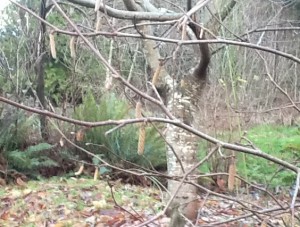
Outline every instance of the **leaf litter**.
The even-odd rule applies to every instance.
[[[160,191],[154,188],[148,187],[143,187],[127,184],[122,184],[118,181],[112,182],[81,178],[51,178],[51,179],[39,181],[31,181],[16,185],[11,185],[0,187],[0,226],[7,227],[21,226],[28,227],[42,226],[57,227],[81,226],[88,227],[92,226],[97,227],[110,226],[123,227],[136,225],[150,219],[163,209],[162,196]],[[238,196],[234,196],[232,201],[211,195],[207,196],[203,195],[199,197],[198,225],[202,226],[219,226],[223,227],[236,226],[250,227],[251,226],[286,226],[291,224],[291,215],[289,210],[279,210],[272,213],[258,213],[259,220],[251,213],[251,209],[256,210],[262,210],[271,209],[277,206],[275,202],[262,196],[260,197],[242,194]],[[147,226],[168,226],[170,219],[164,216]],[[277,200],[282,204],[288,205],[290,202],[290,198],[282,196]],[[235,201],[237,199],[248,205],[245,207]],[[295,216],[299,216],[299,211],[297,207]],[[229,224],[228,220],[233,220]],[[295,226],[299,226],[297,222]]]
[[[54,178],[50,180],[37,182],[31,181],[26,185],[19,186],[13,185],[0,188],[0,226],[47,226],[51,227],[80,226],[129,226],[137,222],[138,220],[143,221],[148,219],[161,209],[162,204],[157,195],[159,191],[152,188],[141,188],[137,186],[116,184],[111,188],[106,181],[95,181],[92,179],[75,178],[67,179],[60,179]]]

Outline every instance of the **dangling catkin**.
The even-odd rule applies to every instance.
[[[52,58],[56,59],[57,55],[56,54],[56,48],[54,34],[52,33],[50,33],[49,36],[50,49],[52,57]]]
[[[231,193],[234,190],[235,182],[236,168],[235,161],[233,160],[231,160],[231,162],[229,166],[228,177],[228,189]]]
[[[144,151],[145,145],[146,132],[145,123],[142,123],[139,130],[139,134],[138,147],[138,153],[139,155],[143,155]]]
[[[144,153],[145,140],[146,134],[145,123],[142,123],[138,124],[140,128],[139,127],[139,132],[138,149],[138,154],[141,155]],[[140,118],[142,118],[142,105],[140,101],[139,100],[136,104],[135,114],[137,119]]]
[[[162,66],[161,63],[160,63],[155,72],[152,79],[152,83],[155,87],[157,84],[158,80],[161,70]]]
[[[70,48],[70,54],[73,59],[76,58],[75,44],[76,38],[75,36],[72,36],[70,40],[69,46]]]

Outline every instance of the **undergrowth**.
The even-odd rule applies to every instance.
[[[23,145],[27,143],[28,133],[35,127],[39,124],[38,122],[38,118],[33,115],[27,117],[25,112],[20,110],[8,110],[6,114],[5,112],[0,122],[0,147],[2,151],[3,152],[12,151],[10,150],[20,149]]]
[[[40,171],[44,169],[44,172],[53,167],[58,168],[62,165],[63,161],[69,159],[67,158],[75,156],[68,150],[62,150],[58,152],[54,145],[44,142],[41,137],[39,130],[40,128],[39,117],[33,114],[29,114],[23,111],[17,110],[13,110],[7,112],[3,117],[0,122],[0,159],[5,160],[0,163],[0,170],[4,173],[8,173],[12,171],[16,171],[25,175],[36,178],[40,176]]]
[[[23,111],[14,111],[3,118],[1,122],[0,147],[0,159],[2,156],[5,160],[5,165],[0,164],[0,170],[15,170],[28,176],[37,177],[41,174],[51,176],[52,171],[55,175],[57,167],[63,170],[67,162],[74,162],[75,159],[87,161],[97,165],[99,160],[88,156],[78,151],[74,155],[74,150],[67,148],[62,148],[57,145],[55,146],[43,141],[39,132],[40,127],[38,115],[29,115]],[[109,125],[85,130],[83,140],[76,142],[81,146],[98,156],[115,165],[122,167],[133,167],[132,163],[149,168],[154,168],[160,170],[166,170],[166,158],[165,143],[157,131],[157,128],[163,129],[159,124],[154,125],[148,124],[146,128],[146,139],[144,155],[137,155],[138,135],[138,125],[125,125],[112,131],[115,126]],[[74,117],[80,120],[96,122],[98,121],[126,119],[134,118],[134,112],[127,102],[118,98],[113,94],[104,95],[99,99],[94,98],[93,93],[88,93],[85,97],[82,104],[77,107],[74,113]],[[112,130],[109,134],[104,134],[109,131]]]
[[[7,153],[6,157],[10,168],[16,169],[26,174],[27,173],[33,173],[39,169],[43,167],[51,167],[60,165],[57,162],[50,158],[51,156],[44,152],[50,150],[54,146],[47,143],[39,143],[39,144],[27,147],[25,150],[16,150],[8,152]]]
[[[88,150],[114,164],[118,163],[124,166],[128,166],[124,160],[146,167],[166,168],[166,156],[165,145],[163,140],[158,133],[155,128],[149,125],[146,130],[146,139],[144,155],[143,156],[137,155],[138,133],[137,125],[126,125],[126,126],[113,130],[112,129],[116,126],[105,126],[93,128],[86,131],[84,140],[81,145],[86,147]],[[75,111],[75,118],[79,120],[98,122],[98,121],[126,119],[133,118],[134,114],[126,101],[118,99],[114,94],[110,94],[104,95],[97,101],[90,92],[83,100],[83,104],[78,106]],[[110,134],[104,134],[110,130],[112,130]]]
[[[248,131],[247,137],[256,147],[260,149],[264,152],[293,164],[299,165],[300,151],[300,131],[298,127],[291,127],[271,125],[262,125],[253,128]],[[293,184],[295,178],[295,174],[288,170],[271,162],[261,158],[252,156],[253,155],[246,155],[246,166],[247,164],[246,172],[240,171],[241,175],[247,175],[251,180],[259,182],[265,184],[270,184],[271,186],[284,185],[289,185]]]
[[[86,130],[83,141],[78,142],[80,146],[83,146],[91,152],[111,163],[124,167],[133,167],[125,161],[127,161],[149,168],[166,169],[166,149],[164,140],[162,139],[156,129],[162,130],[163,126],[156,124],[154,128],[150,123],[146,130],[146,141],[144,154],[141,156],[137,154],[138,134],[138,129],[137,125],[125,125],[119,128],[110,125]],[[54,147],[47,143],[28,144],[28,135],[39,128],[38,118],[33,115],[28,116],[22,111],[15,111],[5,117],[1,122],[0,146],[1,148],[1,154],[7,161],[8,169],[14,169],[23,173],[38,174],[38,169],[46,167],[57,167],[61,165],[63,159],[67,161],[70,151],[50,152]],[[299,166],[300,154],[300,131],[299,127],[291,127],[272,125],[262,125],[249,129],[246,136],[252,145],[266,153],[279,158],[295,165]],[[284,168],[262,158],[247,154],[243,157],[237,151],[237,173],[242,177],[252,182],[259,183],[273,187],[278,186],[290,186],[295,181],[295,174]],[[95,122],[109,120],[129,119],[134,117],[133,110],[125,100],[121,100],[113,94],[104,95],[97,100],[90,92],[84,99],[82,104],[77,107],[74,114],[76,119]],[[202,173],[213,172],[225,172],[228,170],[224,158],[220,157],[219,153],[208,162],[199,167]],[[201,141],[199,148],[199,158],[203,158],[209,149],[207,141]],[[223,133],[217,137],[223,141],[229,136]],[[98,164],[96,159],[90,159],[94,164]],[[221,150],[226,155],[231,155],[227,151]],[[244,145],[249,145],[249,142],[243,141]]]
[[[300,129],[297,127],[292,127],[273,125],[261,125],[249,129],[246,136],[250,143],[243,141],[243,145],[249,145],[254,146],[266,153],[298,166],[300,162]],[[237,156],[237,174],[251,182],[253,182],[273,187],[280,186],[290,186],[294,183],[295,177],[294,173],[276,164],[262,158],[247,154],[236,152]],[[215,172],[228,172],[228,165],[225,161],[224,157],[220,157],[219,153],[212,157],[209,162],[204,163],[199,169],[202,173]],[[199,158],[203,158],[206,155],[206,151],[209,150],[207,141],[201,141],[199,148]],[[218,137],[218,138],[226,142],[226,133]],[[230,156],[231,152],[222,150],[223,156]],[[237,137],[236,140],[240,140]]]

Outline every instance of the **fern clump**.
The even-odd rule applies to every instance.
[[[0,125],[0,147],[3,152],[14,150],[25,146],[29,141],[29,135],[31,135],[30,139],[34,139],[32,138],[34,133],[34,137],[38,137],[39,133],[33,131],[38,131],[39,125],[39,120],[36,115],[26,116],[26,113],[24,111],[16,110],[7,110],[7,113],[2,114],[5,115],[1,118]]]
[[[46,151],[50,151],[53,147],[54,146],[47,143],[41,143],[36,145],[30,146],[23,151],[18,149],[13,151],[7,152],[6,157],[8,163],[10,167],[11,168],[19,171],[26,174],[27,173],[33,173],[41,168],[46,167],[51,167],[58,166],[58,163],[52,159],[47,155]]]
[[[100,156],[113,163],[120,163],[120,159],[123,159],[127,161],[147,167],[159,167],[166,166],[166,158],[165,145],[164,141],[158,133],[155,128],[150,125],[146,127],[146,137],[143,157],[137,154],[138,136],[138,125],[127,125],[110,133],[106,137],[105,133],[116,126],[107,126],[99,127],[87,130],[84,140],[85,144],[89,144],[86,148],[95,154]],[[134,114],[127,102],[119,99],[113,94],[103,95],[98,102],[90,92],[83,100],[83,104],[75,109],[75,118],[79,120],[90,121],[94,122],[99,121],[103,121],[111,119],[115,120],[133,118]]]

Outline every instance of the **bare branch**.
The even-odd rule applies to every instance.
[[[99,11],[100,9],[103,13],[105,9],[106,10],[108,15],[117,18],[121,19],[134,20],[132,19],[141,20],[160,21],[164,21],[177,19],[183,16],[183,14],[181,13],[171,13],[164,11],[166,12],[146,12],[128,11],[115,9],[106,5],[104,6],[101,2],[100,6]],[[95,8],[95,1],[93,0],[68,0],[69,2],[83,6],[89,8]]]

